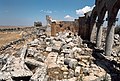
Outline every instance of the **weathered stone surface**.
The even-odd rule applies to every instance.
[[[20,59],[21,58],[23,60],[24,60],[27,52],[27,46],[24,46],[21,51]]]
[[[45,64],[48,65],[48,68],[58,67],[58,65],[56,64],[58,53],[56,52],[52,52],[50,53],[49,53],[45,61]]]
[[[72,38],[70,38],[65,41],[68,43],[72,41]]]
[[[36,81],[36,80],[40,81],[44,81],[46,77],[47,72],[47,68],[45,67],[41,67],[37,69],[31,78],[32,81]]]
[[[86,81],[98,81],[103,79],[101,79],[105,74],[105,70],[99,66],[106,64],[107,66],[107,63],[103,61],[106,57],[106,59],[111,61],[113,60],[118,62],[119,64],[119,58],[117,58],[118,54],[113,57],[110,57],[108,58],[103,55],[104,56],[99,55],[102,53],[96,53],[96,55],[98,58],[93,57],[92,54],[94,50],[91,48],[89,48],[91,44],[90,45],[88,41],[87,43],[83,41],[84,43],[84,45],[83,45],[81,37],[73,34],[75,33],[67,32],[62,32],[56,35],[59,35],[56,37],[51,37],[44,34],[42,34],[39,36],[34,38],[34,41],[30,42],[30,44],[24,45],[21,49],[19,54],[17,53],[19,55],[16,55],[16,53],[20,48],[16,50],[16,47],[15,46],[11,46],[13,47],[7,49],[7,50],[4,54],[0,56],[0,60],[2,64],[4,59],[4,67],[0,67],[2,68],[0,74],[0,80],[4,79],[9,81],[13,75],[13,77],[16,77],[18,78],[23,77],[29,77],[31,81],[77,81],[81,80]],[[95,61],[98,59],[103,59],[101,60]],[[13,55],[15,57],[10,57]],[[97,63],[97,65],[95,64],[93,63]],[[16,51],[14,52],[15,49]],[[118,69],[120,68],[115,68]],[[8,77],[10,78],[5,78]],[[101,62],[102,60],[102,64]]]
[[[74,77],[75,73],[74,74],[74,70],[70,69],[67,71],[69,71],[68,78],[70,78]]]
[[[78,65],[75,69],[75,75],[77,78],[80,74],[81,67],[79,66]]]
[[[70,59],[69,66],[71,68],[75,69],[78,63],[79,62],[75,59]]]
[[[13,77],[19,77],[32,76],[33,73],[32,73],[24,63],[23,60],[19,59],[21,58],[10,57],[7,61],[7,62],[1,70],[2,72],[6,72],[10,73],[10,76]]]
[[[117,41],[118,40],[120,36],[117,34],[115,34],[114,37]]]
[[[59,55],[57,59],[57,64],[64,65],[64,55]]]
[[[72,50],[73,52],[78,51],[76,52],[81,52],[82,50],[82,49],[77,47],[73,47]]]
[[[46,51],[51,52],[52,51],[52,47],[48,47],[47,46]]]
[[[39,44],[39,40],[38,39],[34,39],[34,41],[31,41],[30,44],[32,46],[37,46]]]
[[[33,59],[26,58],[25,61],[26,64],[33,65],[37,67],[47,66],[45,64],[39,61],[37,61]]]
[[[35,52],[36,51],[32,48],[29,48],[27,51],[27,55],[34,56]]]

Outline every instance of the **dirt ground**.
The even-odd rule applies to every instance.
[[[3,44],[4,45],[11,41],[18,39],[22,37],[20,34],[21,33],[15,32],[0,32],[0,48]]]

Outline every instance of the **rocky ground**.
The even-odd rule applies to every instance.
[[[17,46],[13,44],[8,47],[4,51],[2,50],[0,57],[0,81],[118,81],[119,77],[119,62],[120,62],[119,58],[120,56],[119,51],[114,50],[112,55],[113,56],[109,57],[104,56],[104,45],[103,43],[103,48],[99,49],[95,48],[92,43],[85,41],[84,41],[79,37],[81,36],[76,35],[69,31],[64,31],[66,32],[62,32],[58,33],[56,37],[52,37],[48,35],[44,32],[42,33],[38,36],[34,37],[34,39],[22,44],[21,47]],[[119,48],[119,39],[120,37],[117,35],[115,35],[115,42],[118,46]],[[114,49],[118,49],[117,47]]]

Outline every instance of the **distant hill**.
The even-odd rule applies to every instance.
[[[4,29],[17,28],[24,28],[33,27],[31,26],[0,26],[0,29]]]

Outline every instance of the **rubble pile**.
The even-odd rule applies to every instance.
[[[100,81],[104,79],[106,74],[105,70],[95,64],[94,61],[95,59],[92,55],[93,50],[89,48],[88,47],[86,43],[83,44],[81,39],[80,36],[76,35],[69,31],[65,32],[59,32],[56,37],[52,37],[44,33],[39,36],[33,40],[34,41],[29,42],[25,45],[18,51],[20,53],[10,54],[1,54],[0,57],[1,68],[0,73],[0,80],[13,81],[56,81]]]

